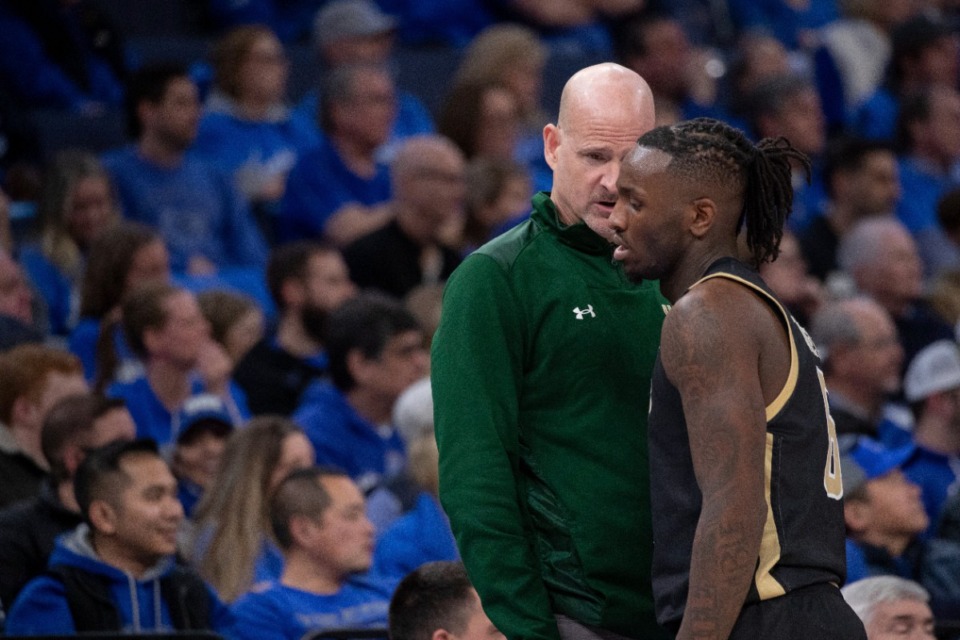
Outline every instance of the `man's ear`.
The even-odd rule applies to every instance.
[[[293,515],[289,522],[289,528],[292,540],[299,546],[306,547],[310,547],[310,542],[316,529],[319,528],[319,524],[313,520],[302,515]]]
[[[692,215],[689,229],[692,234],[698,238],[704,237],[714,223],[716,218],[717,210],[716,203],[710,198],[702,197],[694,200],[690,205]]]
[[[558,149],[561,143],[562,134],[558,126],[552,123],[548,123],[543,130],[544,152],[545,160],[552,170],[556,168]]]
[[[855,500],[844,500],[844,517],[847,528],[853,533],[858,533],[863,531],[870,525],[872,511],[868,502],[859,499]]]
[[[142,338],[143,345],[148,353],[155,353],[158,349],[159,344],[158,329],[148,328],[143,331]]]
[[[88,516],[91,524],[94,530],[101,534],[107,535],[111,535],[116,532],[119,515],[116,509],[105,500],[95,500],[91,502],[88,511]]]
[[[431,636],[431,640],[451,640],[455,636],[443,628],[434,631]]]
[[[305,286],[298,280],[294,278],[287,278],[281,285],[280,292],[282,300],[285,306],[299,307],[303,305],[306,297]]]
[[[15,399],[11,408],[11,426],[20,425],[27,425],[37,423],[36,414],[39,409],[36,404],[29,399],[26,395],[21,395]]]
[[[360,385],[366,378],[366,373],[370,366],[370,362],[360,349],[355,348],[349,350],[346,356],[346,361],[347,369],[353,379]]]
[[[64,467],[71,478],[74,476],[79,466],[85,458],[85,454],[82,448],[75,444],[68,444],[62,453],[62,458]]]

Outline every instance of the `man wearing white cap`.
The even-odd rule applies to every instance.
[[[924,506],[931,523],[931,529],[935,527],[944,503],[956,490],[957,481],[960,476],[960,392],[960,350],[952,340],[939,340],[922,349],[909,364],[904,379],[904,394],[915,416],[913,439],[917,447],[915,454],[904,464],[903,471],[908,478],[922,488]]]

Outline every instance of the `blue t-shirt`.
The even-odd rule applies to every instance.
[[[287,175],[300,155],[317,144],[318,140],[314,129],[304,126],[300,120],[292,117],[285,108],[277,108],[271,118],[263,120],[248,120],[234,114],[235,105],[220,95],[214,94],[208,103],[209,110],[202,118],[194,148],[197,154],[228,175],[239,191],[249,197],[255,189],[258,182],[270,177]]]
[[[949,175],[915,157],[902,157],[898,161],[902,195],[897,207],[897,216],[913,235],[938,225],[937,208],[939,200],[951,184]]]
[[[851,132],[868,139],[885,140],[893,143],[896,133],[896,124],[899,113],[899,102],[892,92],[881,86],[862,103],[853,109],[848,122]]]
[[[73,312],[79,305],[79,290],[66,274],[44,254],[38,245],[30,244],[21,248],[18,258],[29,279],[41,296],[46,306],[50,333],[57,336],[67,335],[75,319]]]
[[[380,483],[382,479],[393,476],[401,471],[405,463],[406,457],[403,441],[392,425],[374,425],[358,414],[348,402],[344,394],[328,381],[315,382],[304,391],[300,406],[291,418],[303,428],[316,450],[316,463],[335,466],[345,471],[360,487],[366,493]]]
[[[146,377],[140,377],[129,382],[120,382],[109,385],[106,396],[123,399],[135,422],[138,438],[153,438],[161,448],[174,442],[179,431],[178,417],[172,414],[157,398]],[[234,419],[235,425],[239,425],[250,416],[243,392],[231,381],[230,386],[230,397],[226,403]],[[191,381],[191,394],[199,394],[204,392],[204,385],[198,378]]]
[[[97,374],[96,367],[97,344],[100,332],[100,321],[94,318],[81,318],[69,336],[68,343],[69,350],[80,359],[84,371],[84,375],[88,382],[93,382]],[[127,342],[121,326],[117,325],[114,331],[113,342],[117,364],[114,374],[114,380],[123,381],[128,381],[140,376],[143,371],[142,364],[130,348]]]
[[[406,138],[414,136],[433,133],[435,129],[433,119],[429,111],[419,98],[407,91],[399,90],[397,94],[397,111],[390,139],[386,142],[378,152],[378,158],[387,164],[395,153],[398,145]],[[325,136],[317,124],[317,116],[319,96],[317,90],[311,90],[305,94],[292,113],[292,117],[299,120],[302,127],[311,128],[316,132],[317,142]]]
[[[918,445],[913,454],[902,466],[903,473],[910,481],[918,485],[922,491],[921,497],[930,523],[923,537],[930,537],[935,533],[944,503],[956,492],[958,477],[960,477],[960,459],[956,456],[950,456],[926,449]]]
[[[190,257],[203,256],[219,267],[264,267],[267,259],[267,245],[245,201],[222,173],[200,158],[187,154],[179,166],[172,168],[161,167],[144,160],[133,145],[104,155],[104,163],[114,179],[125,217],[147,224],[158,229],[170,253],[171,265],[174,271],[185,272]]]
[[[729,0],[728,5],[730,16],[738,32],[751,29],[760,29],[774,36],[786,47],[791,50],[801,48],[804,44],[799,38],[801,30],[812,31],[840,18],[836,0],[813,0],[803,3],[794,3],[783,0]]]
[[[347,167],[330,141],[325,138],[313,149],[302,156],[290,173],[281,206],[277,232],[279,242],[322,237],[328,219],[343,206],[352,203],[370,207],[387,201],[392,197],[388,166],[379,164],[375,174],[369,178],[358,176]]]
[[[393,577],[399,580],[425,563],[433,561],[454,561],[459,559],[459,555],[449,521],[436,498],[429,493],[423,492],[418,497],[414,508],[396,520],[383,534],[378,541],[376,546],[373,572],[378,575]]]
[[[235,603],[232,610],[236,618],[236,640],[299,640],[309,631],[349,628],[369,628],[386,627],[389,604],[394,584],[367,577],[353,577],[336,594],[321,595],[285,586],[278,582],[268,585],[264,590],[252,592],[244,596]]]

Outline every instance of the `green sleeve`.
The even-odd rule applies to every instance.
[[[516,477],[519,458],[518,407],[522,384],[524,329],[521,307],[501,265],[487,255],[474,254],[463,263],[446,285],[441,321],[432,345],[432,380],[437,438],[440,454],[440,498],[451,523],[463,561],[483,603],[484,610],[501,632],[512,639],[559,640],[559,635],[547,592],[525,530]]]

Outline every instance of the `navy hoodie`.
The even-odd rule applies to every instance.
[[[115,604],[122,623],[121,632],[174,631],[169,609],[161,596],[160,580],[174,568],[173,556],[164,558],[138,579],[126,572],[103,562],[98,556],[90,543],[90,531],[88,525],[82,524],[74,530],[58,538],[49,563],[49,567],[62,566],[75,567],[93,574],[106,577],[109,581],[111,598]],[[11,606],[6,621],[5,632],[10,635],[56,635],[76,632],[63,584],[55,577],[44,575],[29,582]],[[228,609],[210,592],[210,619],[212,630],[230,636],[233,618]]]

